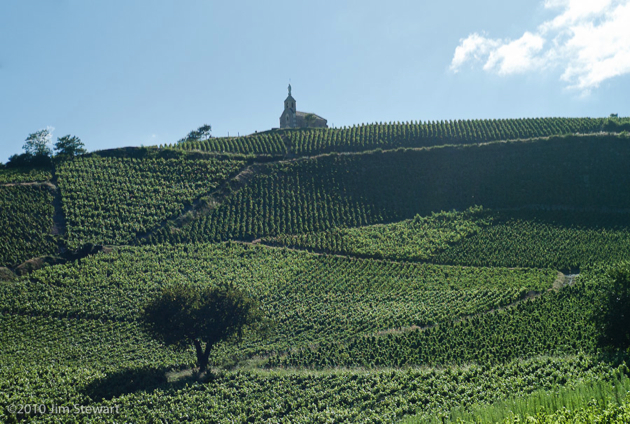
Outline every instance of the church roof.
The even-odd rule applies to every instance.
[[[308,115],[312,115],[316,118],[324,120],[326,119],[314,113],[304,112],[297,111],[296,114],[296,116],[299,116],[304,117]]]

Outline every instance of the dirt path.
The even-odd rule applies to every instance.
[[[462,316],[450,322],[457,323],[472,319],[480,316],[487,315],[510,308],[529,300],[537,298],[543,295],[544,292],[539,292],[531,291],[522,298],[509,304],[496,308],[470,315]],[[417,330],[421,331],[425,331],[429,329],[440,325],[440,323],[423,326],[418,326],[404,327],[377,331],[377,332],[372,335],[380,336],[403,333]]]
[[[515,306],[521,303],[538,298],[544,294],[545,292],[530,291],[523,297],[512,303],[497,308],[493,308],[487,311],[481,312],[475,314],[463,316],[455,320],[451,321],[455,323],[460,322],[507,309]],[[375,335],[381,336],[394,333],[402,333],[416,330],[425,331],[441,324],[438,323],[425,326],[418,326],[404,327],[397,329],[382,330],[375,333]],[[558,286],[554,283],[554,287],[546,291],[548,292],[553,290],[558,291],[565,287],[573,285],[576,278],[581,274],[570,274],[566,275],[559,272],[559,278],[555,281],[563,280],[562,285]]]
[[[156,227],[146,232],[137,234],[137,238],[141,240],[146,240],[154,233],[168,226],[175,228],[181,228],[184,224],[201,215],[208,213],[222,203],[227,196],[233,192],[238,190],[244,186],[254,177],[258,169],[263,165],[254,163],[241,168],[238,172],[225,180],[214,190],[207,195],[203,195],[198,198],[190,205],[186,206],[178,216],[164,220]],[[205,199],[208,201],[201,201]]]
[[[51,182],[50,181],[47,181],[43,182],[32,182],[12,183],[8,183],[0,185],[0,187],[5,187],[24,186],[46,186],[54,190],[57,190],[57,186]]]

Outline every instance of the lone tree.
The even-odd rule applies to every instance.
[[[596,309],[594,318],[599,334],[599,340],[600,346],[607,348],[620,349],[625,349],[630,347],[630,262],[624,262],[607,272],[607,283],[602,285],[602,300],[600,304]]]
[[[6,166],[10,168],[14,167],[33,166],[50,166],[52,162],[51,159],[52,152],[49,146],[52,138],[51,130],[47,129],[43,129],[30,134],[27,137],[23,146],[25,153],[21,154],[15,154],[10,156]]]
[[[63,137],[57,138],[57,142],[54,147],[55,151],[57,152],[57,156],[68,157],[73,157],[77,155],[83,154],[87,152],[83,143],[79,137],[68,135]]]
[[[243,330],[248,327],[254,330],[262,330],[265,320],[257,302],[231,284],[225,284],[215,287],[200,288],[182,284],[165,287],[160,294],[150,301],[141,312],[141,317],[148,332],[156,339],[168,345],[183,347],[191,344],[195,345],[199,375],[207,370],[210,351],[217,343],[227,340],[239,341],[242,337]]]
[[[52,139],[52,135],[49,129],[43,129],[31,134],[26,138],[23,148],[28,155],[37,156],[43,156],[50,157],[52,153],[51,149],[48,146]]]
[[[185,137],[177,141],[178,144],[189,141],[200,141],[207,140],[212,138],[211,131],[211,126],[207,124],[204,124],[197,129],[192,131]]]

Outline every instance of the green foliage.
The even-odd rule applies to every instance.
[[[130,421],[161,418],[168,421],[195,420],[211,422],[229,419],[239,422],[279,421],[284,422],[367,422],[384,423],[395,422],[406,415],[418,411],[430,411],[437,414],[455,404],[468,404],[476,402],[489,402],[516,394],[526,394],[538,387],[554,388],[557,374],[563,373],[568,381],[596,376],[600,378],[615,378],[619,371],[608,366],[595,364],[587,358],[573,358],[568,360],[544,359],[507,364],[503,367],[475,367],[446,369],[357,371],[337,371],[322,373],[269,373],[247,372],[227,373],[205,386],[194,386],[179,390],[163,390],[151,393],[141,393],[114,400],[123,403],[124,417]]]
[[[565,208],[604,208],[630,210],[630,196],[628,192],[630,176],[625,158],[630,152],[630,144],[620,137],[602,136],[576,136],[530,142],[498,143],[479,146],[433,148],[425,150],[403,150],[352,155],[333,155],[261,167],[246,185],[228,197],[221,205],[175,232],[164,229],[155,232],[149,243],[216,241],[235,239],[249,240],[286,234],[303,234],[330,230],[341,227],[356,227],[404,220],[442,210],[463,210],[475,205],[481,205],[485,208],[518,208],[530,205],[561,205]]]
[[[602,380],[583,382],[553,391],[540,390],[523,397],[513,397],[488,405],[474,405],[470,408],[456,407],[444,416],[426,418],[419,416],[403,420],[403,424],[422,423],[430,424],[455,423],[504,423],[529,422],[533,423],[544,422],[556,423],[555,419],[573,417],[570,422],[596,422],[592,420],[577,421],[577,417],[584,416],[584,412],[598,408],[598,413],[590,417],[601,416],[603,411],[610,407],[618,408],[620,406],[629,413],[628,405],[630,390],[630,380],[625,373],[621,373],[618,378],[614,378],[609,381]],[[627,367],[622,366],[627,373]]]
[[[237,350],[230,345],[218,348],[213,360],[219,363],[232,353],[244,357],[266,354],[272,351],[285,352],[300,346],[308,346],[317,342],[350,340],[359,336],[415,326],[425,326],[483,312],[518,301],[526,292],[550,289],[557,275],[555,271],[545,270],[457,267],[340,258],[262,247],[252,247],[228,243],[220,245],[187,245],[118,248],[115,252],[87,257],[80,262],[42,269],[16,282],[0,286],[0,304],[4,311],[19,314],[137,322],[143,306],[160,293],[163,287],[173,284],[190,284],[201,288],[226,282],[232,282],[260,303],[267,317],[276,323],[275,332],[265,339],[249,334]]]
[[[262,313],[257,303],[233,285],[225,283],[217,287],[207,286],[201,289],[181,284],[164,287],[159,295],[146,304],[139,317],[144,323],[149,334],[167,345],[180,345],[193,343],[196,347],[197,361],[200,372],[206,371],[210,351],[217,343],[231,339],[241,339],[245,327],[255,327],[263,318]],[[201,341],[207,344],[203,350]]]
[[[257,133],[252,135],[240,137],[231,137],[209,138],[204,140],[198,139],[189,140],[181,139],[175,147],[180,149],[189,150],[197,150],[213,152],[265,155],[284,155],[287,151],[285,143],[282,137],[279,133],[275,132]]]
[[[177,141],[178,145],[179,144],[187,142],[196,142],[211,139],[211,126],[207,124],[204,124],[196,130],[191,131],[187,136]]]
[[[0,187],[0,266],[15,266],[33,257],[56,253],[58,249],[56,241],[52,234],[54,208],[52,203],[54,198],[46,186],[12,186],[10,187]]]
[[[604,121],[602,129],[609,132],[615,132],[630,131],[630,121],[626,118],[610,117]]]
[[[375,337],[371,336],[360,337],[348,342],[326,342],[319,345],[270,359],[270,365],[297,367],[311,366],[319,368],[329,366],[396,366],[430,364],[492,363],[509,361],[517,358],[547,354],[572,354],[582,351],[595,353],[597,346],[597,332],[589,316],[598,294],[593,285],[581,282],[556,292],[545,293],[540,297],[494,313],[480,315],[460,321],[446,322],[425,330],[404,331]]]
[[[52,177],[52,173],[50,168],[19,167],[15,168],[4,168],[0,169],[0,184],[32,182],[38,182],[49,181]]]
[[[58,156],[67,157],[73,157],[78,155],[87,153],[84,144],[79,137],[68,135],[62,137],[57,139],[57,142],[54,147],[56,152]]]
[[[25,153],[21,154],[15,154],[10,156],[5,168],[50,168],[52,165],[52,158],[48,155],[33,155],[30,153]]]
[[[462,212],[443,212],[391,224],[345,229],[337,229],[323,232],[262,238],[264,243],[272,245],[281,245],[330,253],[411,261],[426,261],[443,264],[483,266],[552,268],[564,270],[574,270],[591,264],[620,261],[630,256],[630,213],[535,210],[497,211],[472,208]]]
[[[357,125],[340,129],[281,130],[235,138],[216,138],[204,141],[183,142],[176,147],[188,150],[197,150],[240,153],[269,154],[285,153],[299,155],[309,155],[332,152],[355,152],[371,150],[378,148],[423,147],[451,144],[470,144],[490,141],[524,139],[574,133],[598,133],[609,120],[601,118],[529,118],[525,119],[444,121],[436,122],[419,122]],[[610,131],[616,131],[617,127],[610,127]]]
[[[549,267],[562,270],[571,270],[598,263],[617,262],[630,256],[630,213],[583,212],[567,210],[554,211],[536,210],[523,210],[521,211],[486,211],[486,219],[492,220],[492,224],[440,252],[431,260],[435,263],[479,266],[528,267]]]
[[[601,345],[606,348],[627,349],[630,345],[630,262],[625,261],[609,269],[607,276],[608,278],[607,284],[602,284],[601,303],[598,301],[599,308],[595,309],[594,317],[599,333],[599,340]]]
[[[67,223],[67,243],[69,248],[76,249],[87,243],[104,244],[121,244],[133,242],[138,234],[146,232],[157,227],[165,220],[176,216],[183,212],[186,206],[191,206],[194,200],[211,193],[224,181],[239,170],[243,163],[238,161],[167,159],[142,159],[104,158],[96,157],[80,158],[61,164],[57,171],[62,197],[62,205]]]
[[[606,405],[602,405],[596,402],[592,402],[580,409],[575,410],[563,409],[551,415],[543,414],[538,414],[534,417],[528,417],[529,421],[534,424],[558,424],[581,423],[599,423],[622,424],[630,422],[630,396],[627,396],[625,401],[620,405],[611,402]],[[515,422],[513,421],[506,421],[509,423]]]
[[[494,402],[509,396],[525,395],[541,388],[550,390],[558,386],[558,374],[570,384],[586,379],[612,380],[627,371],[585,356],[561,358],[537,358],[533,360],[511,362],[497,367],[475,366],[430,369],[386,370],[335,370],[323,372],[281,372],[241,371],[220,373],[210,382],[201,384],[187,380],[129,389],[112,398],[100,396],[133,385],[134,381],[124,380],[122,376],[129,375],[143,379],[154,377],[160,367],[148,368],[142,365],[131,365],[143,355],[150,357],[151,351],[133,351],[134,346],[123,337],[112,339],[113,332],[84,332],[84,336],[72,339],[76,353],[86,349],[102,354],[105,363],[115,363],[117,368],[83,365],[89,362],[88,357],[76,356],[66,365],[73,353],[62,350],[70,345],[66,340],[73,331],[73,325],[33,327],[25,341],[34,343],[50,363],[44,365],[22,358],[15,362],[16,355],[2,355],[3,366],[0,370],[0,390],[7,405],[20,403],[70,405],[74,403],[96,406],[119,405],[120,414],[84,417],[95,422],[191,421],[196,422],[246,421],[315,422],[321,421],[338,422],[394,422],[406,415],[420,413],[443,414],[454,406]],[[5,407],[0,409],[0,420],[11,422]],[[18,330],[30,330],[26,321]],[[31,334],[40,331],[40,337]],[[47,338],[47,345],[40,341]]]
[[[43,129],[30,134],[26,139],[23,148],[27,154],[34,156],[51,156],[52,152],[48,144],[50,144],[52,139],[52,135],[48,129]]]
[[[121,246],[0,283],[0,422],[67,420],[62,415],[16,416],[5,406],[15,404],[120,406],[118,415],[80,416],[85,422],[393,422],[406,416],[448,418],[455,407],[483,413],[482,404],[505,410],[521,399],[539,422],[625,421],[627,404],[583,403],[590,393],[628,373],[625,351],[600,352],[598,343],[603,321],[593,320],[593,310],[614,316],[625,297],[629,271],[605,273],[611,263],[630,254],[627,213],[630,208],[627,137],[581,135],[517,142],[474,143],[576,132],[596,132],[614,124],[600,119],[533,119],[360,126],[338,130],[280,130],[236,138],[195,138],[172,149],[144,148],[105,152],[59,163],[57,171],[71,250],[92,243],[139,243],[148,232],[147,246]],[[19,217],[42,238],[52,227],[52,196],[40,187],[2,187],[0,192],[2,241],[32,240],[16,231]],[[228,310],[247,308],[276,322],[274,333],[265,338],[236,319],[248,313],[215,314],[226,297]],[[341,254],[347,257],[232,242],[209,244],[205,241],[264,238],[266,242]],[[587,387],[574,404],[560,386],[575,387],[585,381],[604,381]],[[200,385],[189,368],[219,367],[212,380]],[[581,268],[576,284],[559,289],[564,279],[555,269]],[[529,407],[552,393],[561,393],[554,410]],[[270,163],[273,159],[338,151],[364,154],[336,154]],[[437,146],[459,145],[383,152],[381,148]],[[9,254],[22,254],[37,243],[14,248]],[[144,330],[150,314],[154,337]],[[246,163],[252,166],[229,182]],[[498,404],[510,396],[512,404]]]
[[[417,215],[414,219],[385,225],[380,224],[356,228],[338,229],[322,232],[293,235],[283,235],[273,238],[263,238],[263,242],[270,245],[281,245],[295,248],[310,249],[322,252],[341,254],[362,257],[385,258],[395,260],[410,260],[415,261],[428,260],[435,254],[471,235],[476,233],[489,224],[491,217],[487,214],[483,214],[483,207],[473,207],[463,212],[446,212],[432,213],[428,218]]]

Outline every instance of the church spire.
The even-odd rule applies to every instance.
[[[289,84],[288,87],[288,96],[291,96],[291,84]]]

